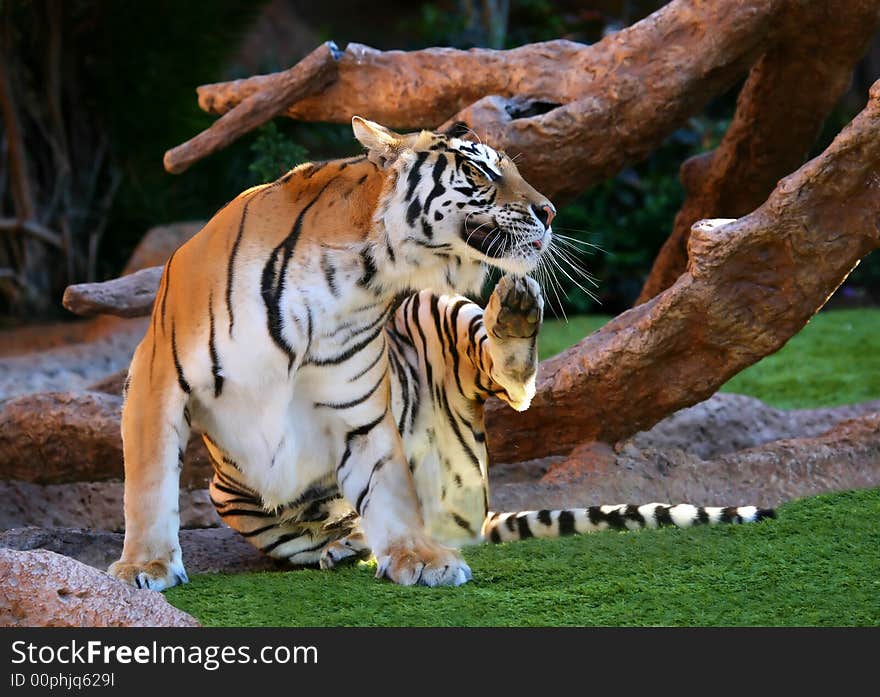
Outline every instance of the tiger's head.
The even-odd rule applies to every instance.
[[[556,212],[551,202],[524,180],[510,157],[486,145],[427,131],[409,134],[398,134],[380,125],[356,116],[352,121],[355,136],[366,149],[368,157],[377,167],[395,172],[396,177],[391,199],[382,212],[386,226],[405,231],[400,242],[433,250],[439,255],[450,254],[482,267],[489,265],[522,276],[534,270],[552,238],[551,224]]]

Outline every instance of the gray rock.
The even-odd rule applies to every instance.
[[[26,526],[83,528],[108,531],[121,531],[124,527],[123,502],[123,485],[122,481],[79,482],[45,485],[19,481],[0,481],[0,530]],[[213,527],[223,524],[210,500],[206,489],[184,489],[180,493],[179,502],[181,526],[194,528]]]
[[[64,555],[102,571],[119,558],[123,544],[123,534],[80,529],[28,527],[13,529],[0,533],[0,547],[21,551],[44,550]],[[189,574],[204,573],[255,571],[279,568],[276,562],[260,552],[240,535],[228,527],[217,528],[182,530],[180,536],[184,564]]]
[[[792,410],[776,409],[755,398],[736,394],[718,393],[709,399],[694,406],[680,410],[657,424],[650,430],[638,433],[621,443],[642,450],[651,448],[660,450],[677,449],[704,459],[711,458],[783,439],[810,438],[821,435],[842,421],[880,411],[880,400],[831,408]]]
[[[154,591],[135,589],[71,558],[49,551],[18,551],[0,548],[0,616],[0,626],[110,627],[129,626],[145,627],[156,626],[191,627],[200,626],[194,618],[169,604],[162,594]]]

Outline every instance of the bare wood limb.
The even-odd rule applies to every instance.
[[[0,230],[11,232],[23,232],[43,242],[59,249],[65,247],[62,239],[58,234],[33,220],[20,220],[13,218],[0,218]]]
[[[100,314],[108,314],[121,317],[136,317],[150,315],[162,272],[162,267],[158,266],[141,270],[123,277],[100,283],[87,283],[67,286],[62,301],[65,308],[75,314],[85,316]]]
[[[508,462],[566,453],[585,439],[616,441],[654,424],[667,414],[707,398],[734,374],[784,345],[825,302],[863,256],[880,245],[880,98],[880,80],[872,88],[868,105],[822,154],[780,182],[764,205],[744,218],[724,224],[697,224],[691,229],[688,270],[666,291],[621,315],[567,351],[541,364],[537,394],[529,410],[518,414],[496,402],[486,405],[493,460]]]
[[[339,79],[320,93],[292,104],[286,114],[299,120],[346,122],[356,113],[395,127],[430,127],[462,121],[483,139],[511,153],[522,153],[521,168],[525,176],[558,204],[646,155],[686,118],[700,110],[707,100],[735,83],[774,41],[783,15],[799,12],[803,3],[779,0],[756,3],[674,0],[651,16],[590,46],[564,41],[534,44],[507,51],[432,49],[408,52],[377,50],[351,43],[339,58]],[[221,114],[260,90],[271,89],[277,75],[199,87],[201,107]],[[520,99],[530,100],[531,109],[521,109]]]
[[[316,49],[294,67],[280,74],[270,88],[251,94],[209,128],[190,140],[166,152],[164,159],[165,170],[172,173],[180,173],[199,160],[227,146],[242,135],[262,125],[286,109],[288,105],[321,91],[336,79],[336,47],[329,41]]]

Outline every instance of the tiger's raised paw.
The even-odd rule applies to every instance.
[[[487,311],[490,320],[494,319],[494,323],[487,321],[488,327],[498,339],[522,339],[535,337],[540,329],[543,317],[543,299],[539,283],[530,277],[518,277],[508,274],[501,278],[493,292]]]
[[[390,544],[385,554],[378,556],[377,578],[387,578],[401,585],[448,586],[459,586],[472,579],[472,571],[457,552],[427,540],[419,540],[409,539]]]
[[[329,543],[324,549],[318,564],[322,570],[329,570],[344,565],[351,564],[370,557],[372,553],[366,540],[362,533],[354,533],[344,538]]]
[[[182,564],[164,560],[154,560],[142,563],[135,563],[125,562],[120,560],[112,564],[108,569],[108,575],[137,588],[161,591],[174,586],[190,582]]]

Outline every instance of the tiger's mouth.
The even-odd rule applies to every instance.
[[[462,226],[461,237],[467,245],[477,250],[487,257],[496,258],[505,256],[510,244],[510,235],[501,229],[493,219],[479,223],[465,221]]]
[[[480,222],[464,220],[460,235],[463,241],[469,246],[489,258],[501,258],[509,256],[517,247],[528,246],[537,253],[541,253],[544,247],[543,236],[530,242],[524,242],[515,234],[511,231],[505,230],[494,218]]]

